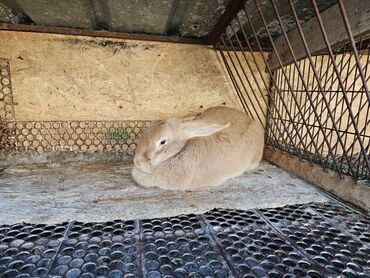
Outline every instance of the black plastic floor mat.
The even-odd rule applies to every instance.
[[[235,210],[216,209],[202,215],[182,215],[177,217],[157,219],[128,221],[115,220],[104,223],[88,223],[70,222],[57,225],[23,224],[8,226],[0,226],[0,277],[167,277],[339,277],[370,277],[370,219],[354,212],[335,203],[312,203],[303,205],[295,205],[279,208],[243,211]]]

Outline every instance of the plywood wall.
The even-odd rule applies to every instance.
[[[206,46],[122,40],[59,35],[0,31],[0,60],[9,61],[12,85],[15,121],[36,121],[131,120],[152,120],[197,113],[212,105],[224,105],[240,108],[239,102],[217,53],[210,47]]]

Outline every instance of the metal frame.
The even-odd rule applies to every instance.
[[[33,32],[38,33],[48,33],[68,35],[86,36],[99,37],[109,38],[126,39],[135,40],[152,41],[165,42],[176,43],[195,44],[208,45],[208,39],[189,38],[173,36],[155,35],[142,34],[128,33],[119,32],[103,31],[92,30],[86,29],[79,29],[56,27],[52,27],[32,25],[20,24],[0,23],[0,30],[7,31]]]
[[[246,5],[255,5],[257,13],[250,16],[244,6],[231,18],[223,22],[228,22],[214,44],[222,58],[245,112],[262,123],[266,123],[266,145],[271,148],[284,151],[314,163],[320,164],[325,171],[334,170],[343,178],[343,174],[352,176],[355,180],[364,179],[370,180],[370,131],[368,127],[370,123],[370,101],[369,86],[370,74],[368,70],[370,49],[369,42],[358,37],[354,38],[343,0],[338,0],[337,5],[340,11],[341,18],[334,19],[344,26],[348,39],[343,45],[341,52],[334,52],[328,38],[326,30],[315,0],[311,0],[313,11],[318,24],[317,31],[321,33],[326,48],[324,53],[314,55],[310,50],[295,7],[292,0],[288,0],[292,16],[306,55],[301,59],[297,59],[292,43],[281,17],[275,0],[269,0],[280,30],[285,43],[293,62],[288,65],[284,65],[268,23],[257,0],[248,0]],[[266,47],[262,47],[257,31],[250,19],[251,16],[256,17],[263,23],[263,30],[269,39],[273,53],[279,65],[277,70],[272,69],[266,56]],[[258,63],[256,56],[262,57],[263,65]],[[240,17],[246,18],[246,22],[241,22]],[[266,92],[268,96],[268,103],[264,96]],[[238,26],[237,31],[233,26]],[[251,32],[247,33],[247,27]]]
[[[214,45],[212,46],[216,46],[219,39],[221,35],[224,31],[227,26],[228,26],[235,16],[245,4],[246,0],[235,0],[231,1],[224,14],[214,28],[210,34],[209,33],[208,43]]]

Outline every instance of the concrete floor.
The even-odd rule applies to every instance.
[[[327,201],[326,197],[321,194],[315,187],[277,167],[265,162],[261,163],[256,171],[230,180],[220,187],[194,192],[177,192],[142,188],[137,186],[131,177],[130,172],[133,162],[127,161],[82,162],[63,164],[25,164],[7,167],[0,175],[0,224],[9,224],[22,222],[41,223],[56,223],[68,220],[87,221],[105,221],[115,219],[127,219],[148,218],[172,216],[185,213],[201,213],[214,208],[231,208],[242,209],[275,207],[290,204]]]

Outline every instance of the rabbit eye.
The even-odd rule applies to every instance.
[[[157,149],[159,149],[163,147],[163,146],[167,144],[167,139],[162,139],[159,141],[157,141]]]

